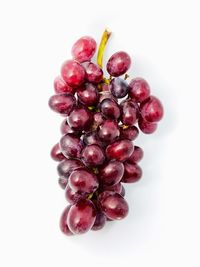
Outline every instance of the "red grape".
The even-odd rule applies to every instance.
[[[90,126],[92,118],[89,112],[89,111],[84,108],[75,108],[70,114],[68,118],[68,123],[71,128],[76,131],[80,131],[85,130]]]
[[[105,120],[99,127],[98,134],[99,138],[104,142],[111,142],[115,140],[115,139],[119,137],[120,133],[119,129],[118,124],[116,121],[110,120]]]
[[[94,224],[96,217],[96,210],[92,202],[93,201],[91,201],[87,199],[82,199],[80,200],[70,208],[67,218],[67,223],[71,232],[75,234],[81,234],[85,233],[91,229]]]
[[[128,205],[124,198],[119,194],[111,191],[105,191],[99,195],[99,199],[98,199],[102,210],[103,212],[109,219],[114,220],[120,220],[126,217],[128,213],[129,210]]]
[[[85,77],[85,71],[83,67],[77,62],[73,60],[68,60],[64,62],[61,69],[61,73],[62,77],[69,86],[74,87],[80,86],[84,81]]]
[[[73,134],[67,134],[63,136],[60,141],[60,147],[62,152],[66,157],[79,158],[80,158],[82,147],[83,149],[83,145],[81,141],[78,137]]]
[[[73,191],[68,184],[65,189],[65,197],[67,201],[71,204],[73,204],[77,202],[82,198],[85,198],[89,195],[87,194],[83,194],[79,192]]]
[[[56,112],[61,114],[68,115],[75,105],[76,104],[76,100],[74,96],[70,94],[59,94],[57,95],[53,95],[49,100],[49,105],[52,110]]]
[[[68,183],[68,179],[64,177],[60,177],[58,180],[58,183],[62,189],[65,189]]]
[[[92,83],[97,84],[101,82],[103,78],[103,72],[101,68],[97,65],[91,62],[87,62],[82,65],[84,66],[86,73],[86,80]]]
[[[162,104],[159,99],[153,96],[150,96],[145,102],[141,103],[140,109],[141,107],[141,113],[142,117],[144,120],[152,123],[153,122],[157,122],[161,120],[163,116],[163,108]]]
[[[76,192],[87,193],[92,193],[97,189],[99,185],[96,175],[85,168],[79,168],[71,173],[69,177],[69,184],[70,188]]]
[[[85,37],[82,37],[76,41],[72,48],[72,54],[73,58],[80,62],[82,62],[90,60],[93,56],[96,50],[96,44],[95,40],[91,37],[87,36],[83,36]]]
[[[55,78],[54,83],[54,87],[55,93],[59,94],[62,93],[67,93],[74,94],[74,89],[67,84],[62,78],[62,77],[59,76]]]
[[[134,146],[132,142],[130,140],[124,139],[125,140],[120,140],[116,141],[110,145],[107,146],[106,150],[106,154],[109,159],[115,159],[123,162],[124,161],[128,159],[130,157],[134,150]]]
[[[122,108],[122,119],[121,119],[124,125],[131,126],[135,124],[137,120],[138,116],[138,108],[134,102],[129,100],[127,101],[126,101],[121,104]]]
[[[136,139],[139,133],[139,131],[137,127],[136,126],[132,126],[127,128],[125,127],[126,128],[121,127],[120,132],[120,137],[123,139],[128,139],[132,141]]]
[[[136,163],[134,164],[130,164],[132,163],[125,162],[124,165],[124,175],[122,179],[122,182],[127,183],[132,183],[136,182],[141,178],[142,174],[142,170]]]
[[[130,98],[131,98],[137,102],[141,103],[142,102],[148,98],[150,94],[150,88],[147,82],[142,78],[134,78],[136,79],[132,79],[129,85],[129,94]]]
[[[138,121],[138,125],[141,131],[146,134],[151,134],[156,131],[157,127],[157,123],[152,123],[148,122],[142,118],[140,117]]]
[[[92,144],[94,145],[89,145],[85,147],[82,151],[82,159],[84,163],[88,166],[94,167],[97,166],[102,165],[105,159],[104,151],[98,145]]]
[[[91,230],[95,231],[99,230],[103,228],[106,222],[106,217],[103,213],[99,212],[97,212],[96,218],[93,226],[92,226]]]
[[[78,100],[83,104],[86,106],[92,106],[97,104],[98,103],[99,95],[97,88],[92,84],[91,83],[87,83],[78,88],[77,92]]]
[[[76,159],[66,159],[62,161],[58,164],[57,169],[57,171],[60,177],[63,177],[68,178],[71,173],[72,172],[77,169],[83,167],[83,164],[80,160]]]
[[[108,118],[117,119],[120,117],[120,108],[116,102],[111,99],[107,98],[103,100],[100,105],[100,109],[103,115]]]
[[[112,76],[117,77],[126,73],[129,68],[131,64],[131,59],[129,55],[125,52],[122,51],[118,52],[117,52],[111,56],[111,57],[108,61],[107,65],[107,69],[108,73]]]
[[[116,161],[110,161],[112,162],[108,162],[106,165],[102,166],[99,170],[99,179],[103,185],[110,186],[112,186],[120,182],[120,181],[123,176],[124,172],[124,168],[123,163]]]
[[[143,157],[143,151],[140,147],[136,146],[135,145],[134,150],[131,156],[129,157],[128,162],[134,164],[136,162],[140,161]]]

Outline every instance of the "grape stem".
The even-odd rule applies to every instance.
[[[106,28],[102,36],[98,51],[97,60],[97,64],[100,65],[98,66],[102,68],[103,64],[102,65],[103,59],[103,58],[105,47],[110,36],[111,36],[111,32],[107,29]]]

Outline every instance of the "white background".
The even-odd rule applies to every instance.
[[[199,129],[200,53],[200,37],[199,33],[200,17],[199,1],[157,0],[150,1],[140,0],[107,1],[81,0],[67,1],[17,0],[0,0],[0,9],[0,142],[0,266],[5,267],[18,266],[22,267],[43,266],[133,266],[142,267],[151,266],[155,267],[176,266],[200,266],[199,254],[200,226],[199,210],[200,200],[200,174],[199,169],[200,133]],[[123,221],[108,224],[103,230],[72,238],[68,238],[61,234],[58,227],[59,216],[66,204],[63,193],[57,185],[56,164],[49,158],[49,149],[60,139],[59,126],[62,118],[48,109],[48,99],[53,93],[52,81],[59,72],[61,63],[70,56],[70,49],[75,40],[84,35],[92,35],[98,42],[105,27],[109,27],[113,33],[106,50],[105,61],[117,50],[125,50],[131,55],[133,62],[130,73],[133,77],[142,76],[149,81],[153,93],[161,99],[165,107],[165,116],[156,133],[150,136],[141,135],[137,142],[145,150],[145,157],[141,163],[144,173],[143,180],[136,184],[128,186],[126,196],[130,206],[130,215]]]

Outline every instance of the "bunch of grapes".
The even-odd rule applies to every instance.
[[[91,61],[96,51],[96,43],[94,39],[88,36],[80,38],[72,47],[72,59],[65,61],[61,68],[61,75],[54,80],[55,95],[49,99],[49,105],[52,110],[66,117],[61,125],[62,136],[59,143],[52,148],[51,155],[54,160],[60,161],[57,168],[60,186],[65,190],[65,196],[69,204],[62,213],[60,221],[60,227],[62,232],[67,235],[82,234],[90,230],[98,230],[104,227],[106,221],[121,220],[127,216],[129,208],[125,198],[125,189],[122,183],[133,183],[139,180],[143,174],[138,162],[143,158],[143,150],[139,147],[134,145],[132,141],[136,139],[139,133],[139,129],[146,134],[153,133],[157,127],[157,123],[163,116],[163,108],[161,103],[156,97],[151,95],[148,83],[143,78],[134,78],[128,83],[128,77],[127,72],[131,65],[131,58],[126,52],[120,51],[112,55],[108,61],[106,67],[110,77],[106,79],[103,74],[102,67],[103,54],[106,43],[111,33],[105,30],[98,51],[97,64]]]

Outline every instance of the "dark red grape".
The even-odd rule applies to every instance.
[[[98,128],[99,125],[104,121],[104,117],[103,117],[102,113],[98,112],[95,112],[93,116],[93,119],[94,129]]]
[[[100,105],[100,109],[103,115],[108,118],[117,119],[120,117],[120,108],[116,102],[108,98],[107,98],[103,100]]]
[[[71,173],[75,170],[79,168],[83,167],[83,164],[80,160],[76,159],[65,159],[59,163],[57,167],[57,171],[60,177],[63,177],[68,178]]]
[[[125,52],[121,51],[120,52],[116,52],[116,53],[112,55],[108,61],[107,65],[107,69],[108,73],[112,76],[117,77],[126,73],[129,68],[131,64],[131,59],[129,55]]]
[[[123,139],[127,139],[132,141],[136,139],[139,134],[139,131],[137,127],[135,126],[131,126],[127,128],[125,127],[126,128],[121,127],[120,132],[120,137]]]
[[[99,179],[103,185],[108,186],[112,186],[120,182],[120,181],[123,176],[124,172],[124,168],[123,163],[122,163],[118,161],[110,161],[99,169]]]
[[[76,104],[76,100],[74,96],[70,94],[57,94],[59,95],[54,95],[50,97],[49,102],[49,107],[54,111],[61,114],[68,115],[75,105]]]
[[[105,120],[99,127],[98,131],[98,135],[100,139],[104,142],[111,142],[115,140],[115,139],[119,137],[120,133],[119,129],[118,124],[116,121],[110,120]]]
[[[117,102],[117,99],[112,95],[110,91],[101,91],[99,95],[100,96],[99,101],[100,104],[104,99],[110,99],[114,101],[115,102]]]
[[[68,179],[64,177],[60,177],[58,180],[58,182],[59,186],[63,189],[65,189],[68,183]]]
[[[128,183],[132,183],[136,182],[141,178],[142,174],[142,170],[136,163],[134,164],[130,164],[132,163],[125,162],[124,165],[124,175],[121,181],[121,182]]]
[[[101,208],[101,209],[106,216],[110,219],[113,220],[120,220],[126,217],[128,213],[129,210],[128,205],[124,198],[119,194],[111,191],[105,191],[99,195],[99,200],[98,198]]]
[[[74,89],[67,84],[62,78],[62,77],[59,76],[55,78],[54,83],[54,87],[55,93],[59,94],[63,93],[67,93],[74,94]]]
[[[106,217],[103,213],[99,212],[97,212],[96,218],[94,224],[91,229],[92,230],[96,231],[102,229],[104,226],[106,222]]]
[[[143,151],[140,147],[136,146],[135,145],[134,150],[131,156],[129,157],[128,162],[134,164],[135,162],[139,162],[143,157]]]
[[[64,62],[61,69],[61,75],[62,77],[69,86],[74,87],[80,86],[84,81],[85,77],[85,69],[77,62],[73,60],[68,60]]]
[[[131,126],[132,126],[136,123],[138,116],[138,106],[132,101],[128,100],[121,103],[122,109],[122,117],[121,121],[122,121],[124,125]]]
[[[151,134],[156,131],[157,127],[157,123],[152,123],[148,122],[141,117],[140,117],[138,121],[138,125],[141,131],[146,134]]]
[[[66,157],[79,158],[80,158],[81,152],[81,151],[83,147],[82,141],[76,136],[73,134],[67,134],[63,136],[60,141],[60,147],[62,152]]]
[[[89,112],[89,111],[84,108],[75,108],[70,114],[67,121],[68,121],[69,126],[74,130],[76,131],[80,131],[85,130],[90,126],[92,118]]]
[[[96,131],[91,131],[93,132],[89,132],[85,134],[84,133],[83,140],[84,144],[86,145],[90,145],[94,144],[99,146],[101,147],[103,146],[103,142],[99,139],[99,136],[98,136]]]
[[[152,123],[153,122],[157,122],[161,120],[163,116],[163,108],[162,104],[159,99],[153,96],[150,96],[145,102],[141,103],[140,107],[141,111],[141,115],[144,120]]]
[[[94,224],[96,217],[96,210],[92,202],[93,201],[91,201],[87,199],[82,199],[80,200],[70,208],[67,218],[67,223],[71,232],[72,232],[75,234],[81,234],[85,233],[91,229]]]
[[[97,189],[99,184],[96,175],[85,168],[79,168],[71,173],[69,177],[69,184],[70,188],[76,192],[87,193],[93,193]]]
[[[96,86],[90,83],[85,83],[85,84],[78,88],[77,91],[78,98],[79,102],[86,106],[93,106],[97,104],[99,98],[99,94],[97,89]]]
[[[62,161],[65,157],[62,152],[61,152],[59,143],[56,144],[56,146],[55,144],[51,150],[51,154],[50,152],[52,159],[54,159],[56,161]]]
[[[85,69],[86,73],[86,80],[92,83],[96,84],[100,83],[103,79],[103,72],[101,68],[97,65],[91,62],[85,62],[83,65]]]
[[[70,208],[71,208],[71,205],[70,205],[66,207],[63,212],[60,219],[60,228],[63,233],[68,236],[72,236],[73,234],[69,228],[68,225],[67,220]]]
[[[113,79],[112,80],[110,86],[110,90],[115,97],[118,98],[122,98],[126,96],[128,92],[128,85],[126,81],[124,79],[120,78],[115,78]]]
[[[105,159],[104,151],[97,145],[87,145],[82,151],[82,159],[84,163],[88,166],[94,167],[97,166],[102,165]]]
[[[65,197],[67,201],[71,204],[73,204],[79,201],[80,199],[85,198],[89,195],[87,194],[85,194],[78,192],[72,190],[68,184],[65,189]]]
[[[131,99],[135,100],[135,101],[140,103],[147,99],[150,95],[150,88],[147,82],[147,81],[142,78],[135,78],[134,80],[133,78],[129,84],[129,95]]]
[[[93,38],[88,36],[84,36],[77,40],[73,46],[71,51],[73,58],[80,62],[84,62],[90,60],[93,56],[96,50],[96,42]]]
[[[120,140],[116,141],[110,145],[106,148],[106,154],[109,159],[115,159],[122,162],[126,160],[130,157],[134,150],[134,146],[132,142],[130,140],[124,139],[125,140]]]

